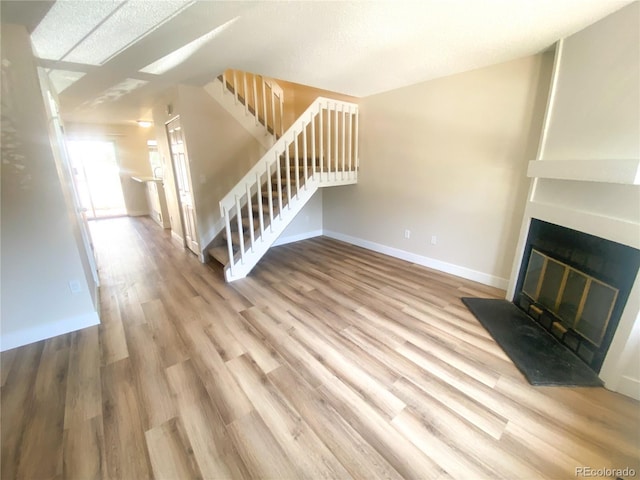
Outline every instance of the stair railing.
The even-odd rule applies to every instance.
[[[228,91],[232,93],[236,104],[243,104],[247,115],[252,114],[255,118],[256,127],[261,123],[267,131],[275,136],[283,135],[284,129],[283,115],[284,107],[284,96],[283,89],[272,79],[251,73],[229,69],[223,73],[221,77],[223,95],[227,94]]]
[[[220,202],[221,215],[224,219],[229,257],[229,277],[234,278],[234,268],[244,264],[258,242],[270,242],[269,247],[301,207],[295,203],[299,196],[308,199],[318,187],[353,183],[357,181],[358,167],[358,137],[359,121],[357,104],[319,97],[308,108]],[[232,220],[235,215],[237,228],[232,232]],[[234,233],[237,240],[238,250],[234,251]],[[256,212],[258,220],[257,226],[253,223]],[[245,232],[245,226],[249,228],[248,237]]]

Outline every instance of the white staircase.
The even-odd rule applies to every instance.
[[[208,253],[224,265],[225,279],[231,281],[245,277],[258,262],[307,202],[319,188],[357,183],[358,169],[358,108],[356,104],[319,97],[275,142],[264,155],[220,202],[221,215],[226,226],[217,246],[215,240]],[[264,121],[265,129],[277,132],[277,117],[273,124]],[[259,94],[255,93],[256,106],[260,104]],[[265,119],[269,114],[269,107],[264,107]],[[277,112],[275,105],[270,111]],[[244,92],[250,93],[246,86]]]
[[[245,72],[233,70],[228,70],[203,88],[254,137],[267,149],[271,147],[279,136],[283,133],[283,119],[284,97],[283,90],[273,79]]]

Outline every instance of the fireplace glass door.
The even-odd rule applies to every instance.
[[[535,249],[532,249],[522,290],[533,302],[554,315],[566,329],[571,329],[596,347],[600,346],[604,337],[618,294],[618,290],[609,285],[582,272],[566,264],[548,256]]]

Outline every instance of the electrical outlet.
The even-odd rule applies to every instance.
[[[69,287],[72,293],[73,294],[77,294],[81,292],[82,288],[80,282],[76,280],[71,280],[73,281],[69,281]]]
[[[436,245],[437,243],[437,237],[436,235],[432,235],[431,238],[431,243],[432,245]]]
[[[405,229],[404,234],[404,238],[406,239],[410,239],[411,233],[412,232],[408,229]]]

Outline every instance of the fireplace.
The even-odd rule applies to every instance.
[[[595,236],[532,218],[513,301],[595,371],[599,372],[621,316],[640,265],[640,251],[636,249]]]

